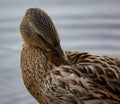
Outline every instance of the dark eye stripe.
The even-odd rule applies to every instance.
[[[43,39],[47,41],[48,39],[48,43],[51,42],[50,44],[60,43],[59,42],[59,35],[58,37],[56,29],[51,19],[44,11],[39,10],[37,11],[32,11],[32,13],[28,16],[31,21],[32,22],[33,22],[35,26],[38,30],[38,32],[40,32],[43,34],[42,38],[45,38]],[[39,34],[41,33],[37,33]]]

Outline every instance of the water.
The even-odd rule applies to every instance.
[[[22,81],[20,67],[19,62],[20,64],[20,56],[22,41],[19,31],[19,25],[26,10],[27,9],[31,7],[36,7],[44,9],[51,17],[53,20],[57,28],[60,35],[62,48],[68,50],[76,50],[85,51],[96,54],[112,56],[113,57],[120,57],[120,13],[119,9],[120,1],[116,0],[88,0],[90,1],[84,0],[59,0],[61,1],[53,0],[49,1],[47,0],[41,1],[43,0],[18,0],[20,1],[12,0],[0,0],[0,35],[0,90],[0,104],[37,104],[37,103],[34,99],[28,92],[25,87]]]

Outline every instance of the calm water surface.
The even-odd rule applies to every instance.
[[[99,0],[101,1],[95,0],[58,0],[60,1],[54,0],[30,0],[0,0],[0,55],[0,104],[38,104],[28,92],[24,86],[23,82],[22,81],[20,67],[19,62],[20,64],[20,55],[22,43],[23,43],[19,32],[19,25],[26,10],[27,9],[31,7],[36,7],[44,9],[51,17],[53,20],[57,28],[60,35],[62,48],[68,50],[77,50],[90,52],[96,54],[104,55],[108,55],[114,57],[120,57],[120,1],[116,0]]]

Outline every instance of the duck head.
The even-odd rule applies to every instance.
[[[36,8],[31,8],[27,10],[20,25],[20,30],[23,40],[28,44],[32,46],[39,47],[39,48],[45,50],[48,54],[50,58],[51,55],[51,57],[53,56],[60,59],[60,63],[58,64],[61,64],[63,60],[65,63],[66,57],[64,54],[63,50],[61,48],[60,43],[60,39],[58,35],[57,31],[51,19],[48,15],[47,13],[40,9]]]

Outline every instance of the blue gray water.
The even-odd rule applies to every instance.
[[[20,67],[19,62],[20,64],[20,55],[22,43],[23,43],[19,32],[19,25],[26,10],[27,9],[31,7],[36,7],[44,9],[51,17],[53,20],[57,28],[60,35],[62,48],[66,50],[76,50],[89,52],[95,54],[112,56],[113,57],[120,57],[120,1],[118,0],[63,0],[11,0],[0,0],[0,104],[37,104],[37,102],[33,99],[24,86],[24,85],[22,81]]]

